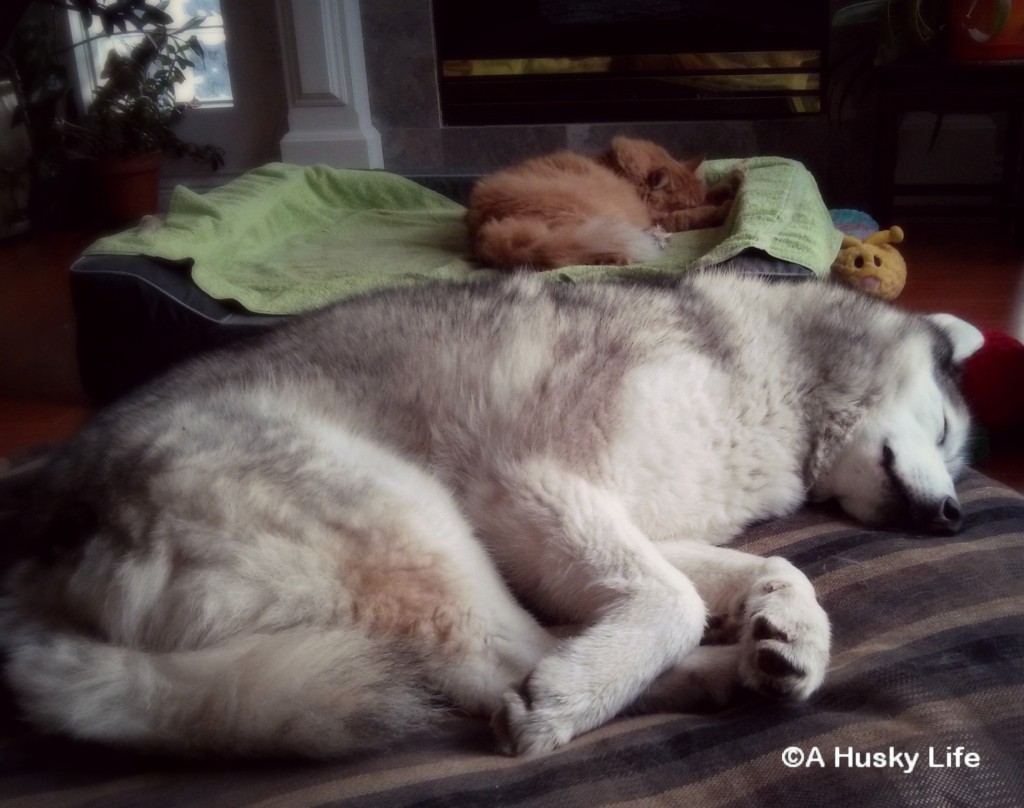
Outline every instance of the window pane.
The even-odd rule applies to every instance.
[[[219,0],[170,0],[165,10],[174,18],[172,30],[196,16],[204,18],[201,27],[184,33],[185,39],[195,34],[204,48],[204,59],[194,58],[195,68],[187,71],[185,81],[176,87],[176,100],[181,103],[196,103],[215,106],[228,106],[233,101],[227,60],[226,41]],[[109,51],[113,48],[126,54],[139,39],[139,35],[129,33],[103,37],[99,19],[95,19],[85,35],[99,37],[91,42],[93,82],[97,85],[102,81],[100,74]]]
[[[204,60],[196,61],[194,95],[195,99],[203,103],[231,103],[232,95],[226,49],[226,41],[223,28],[197,31],[197,35],[204,49]],[[206,0],[215,4],[218,0]]]
[[[178,14],[174,8],[180,6],[182,10],[181,16],[187,19],[193,16],[215,15],[219,18],[221,13],[219,0],[180,0],[176,0],[170,4],[168,12],[177,18]],[[221,20],[218,24],[222,24]]]

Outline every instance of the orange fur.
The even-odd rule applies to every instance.
[[[550,269],[576,264],[606,264],[623,265],[653,258],[662,244],[661,231],[676,232],[721,224],[726,218],[741,177],[738,173],[709,190],[697,172],[701,158],[678,162],[662,147],[648,141],[617,137],[607,152],[595,158],[566,151],[530,160],[482,179],[472,190],[467,217],[473,256],[484,265],[505,269],[521,268]]]

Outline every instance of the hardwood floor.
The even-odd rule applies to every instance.
[[[53,234],[31,235],[0,243],[0,458],[70,435],[88,416],[91,410],[78,383],[74,349],[74,322],[67,272],[69,265],[96,234],[86,231],[70,231]],[[917,311],[949,311],[985,329],[1001,329],[1024,341],[1024,248],[1012,245],[1007,235],[977,226],[905,226],[907,238],[900,248],[908,264],[908,283],[898,303]],[[993,446],[992,456],[978,468],[1024,493],[1024,441],[1002,441]]]
[[[74,349],[74,321],[67,271],[74,259],[96,236],[91,231],[68,231],[36,235],[32,234],[0,242],[0,459],[38,444],[61,439],[72,433],[85,419],[91,411],[79,384]]]

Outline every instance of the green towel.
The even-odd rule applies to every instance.
[[[698,260],[697,267],[707,267],[729,259],[750,248],[757,248],[778,259],[805,266],[820,277],[827,278],[841,245],[843,235],[833,225],[829,211],[821,197],[813,175],[800,163],[785,158],[761,157],[742,161],[749,167],[731,214],[726,236]],[[725,176],[738,161],[710,161],[708,172],[708,181]]]
[[[99,240],[87,250],[88,254],[142,255],[190,263],[193,281],[213,298],[236,301],[249,311],[266,314],[293,314],[380,289],[439,280],[471,280],[494,277],[495,271],[478,269],[469,259],[463,207],[405,178],[385,172],[273,164],[256,169],[202,196],[183,187],[176,187],[164,222],[147,221],[134,229]],[[730,220],[724,227],[677,234],[655,262],[627,267],[570,267],[545,273],[554,279],[573,281],[596,278],[639,278],[677,274],[689,268],[719,263],[748,247],[759,247],[775,257],[807,266],[820,275],[826,275],[840,243],[812,177],[799,163],[777,158],[756,158],[746,161],[748,172]],[[710,181],[730,171],[737,161],[713,161],[706,164]]]

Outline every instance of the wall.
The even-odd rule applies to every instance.
[[[169,188],[182,181],[193,187],[220,184],[249,169],[280,158],[280,141],[286,129],[287,103],[274,0],[220,0],[227,37],[228,56],[234,102],[232,108],[188,110],[176,132],[183,139],[201,143],[211,142],[225,149],[226,165],[213,175],[189,159],[172,160],[165,166],[163,184]]]

